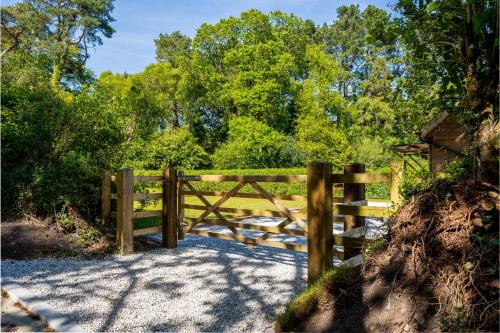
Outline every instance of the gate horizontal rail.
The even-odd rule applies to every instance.
[[[161,232],[163,236],[163,245],[167,247],[175,247],[178,239],[183,239],[185,233],[238,241],[246,244],[268,246],[305,252],[309,254],[308,282],[314,282],[321,273],[330,268],[332,255],[347,259],[352,255],[360,252],[366,241],[365,235],[358,226],[347,223],[348,219],[368,217],[384,218],[390,216],[390,207],[364,205],[364,184],[390,184],[392,205],[398,203],[399,199],[398,189],[401,178],[401,162],[391,163],[391,173],[365,173],[363,166],[353,173],[346,168],[344,174],[331,174],[331,165],[321,162],[313,162],[308,167],[308,175],[186,175],[181,171],[170,168],[161,175],[145,176],[134,176],[131,169],[119,170],[118,175],[112,175],[110,171],[104,171],[102,179],[102,221],[109,224],[110,219],[117,219],[117,239],[121,254],[133,253],[133,237]],[[270,193],[258,183],[298,183],[307,184],[307,195],[282,194]],[[273,204],[273,209],[250,209],[238,207],[228,207],[231,198],[242,198],[252,200],[265,200]],[[194,182],[233,182],[231,191],[198,191]],[[163,188],[161,193],[133,193],[134,182],[162,182]],[[142,200],[161,200],[162,210],[133,211],[133,202]],[[137,229],[133,229],[133,219],[161,217],[163,225]],[[307,238],[307,245],[292,243],[272,239],[280,235]],[[306,203],[306,207],[299,209],[288,209],[281,201]],[[344,221],[344,233],[333,234],[332,223]],[[277,218],[274,225],[261,225],[256,219],[266,217]],[[227,228],[224,234],[210,230],[214,225]],[[201,204],[186,203],[186,197],[196,198]],[[116,201],[118,207],[116,212],[111,212],[112,200]],[[187,208],[191,214],[199,210],[200,214],[196,217],[186,215]],[[335,192],[343,188],[343,197],[334,196]],[[112,193],[112,183],[116,183],[117,192]],[[241,190],[250,187],[252,194]],[[333,246],[344,246],[344,252]],[[357,200],[356,206],[349,203]],[[209,202],[208,197],[217,198]],[[246,236],[248,231],[253,237]]]

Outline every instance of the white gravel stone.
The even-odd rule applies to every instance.
[[[12,281],[28,289],[37,300],[45,301],[51,306],[66,315],[85,330],[94,331],[202,331],[217,332],[252,331],[256,332],[273,331],[273,320],[295,296],[307,287],[307,253],[260,246],[250,249],[237,242],[188,234],[185,240],[179,241],[177,249],[164,249],[150,250],[125,257],[111,256],[102,259],[84,260],[71,258],[59,259],[45,259],[26,261],[3,260],[1,270],[3,281]],[[365,222],[367,238],[376,238],[388,231],[382,219],[366,218]],[[268,239],[306,245],[306,238],[287,235],[278,235]],[[282,218],[249,218],[248,223],[273,226],[278,224]],[[258,231],[240,230],[245,236],[255,237],[263,233]],[[343,223],[333,223],[334,234],[343,232]],[[224,233],[228,232],[227,228],[211,226],[207,230]],[[153,239],[161,240],[161,235],[152,235]],[[339,265],[341,261],[334,257],[334,265]],[[299,228],[294,224],[289,224],[289,229]],[[352,262],[358,262],[362,259],[359,255]]]
[[[307,254],[298,252],[258,246],[250,250],[240,243],[191,235],[187,236],[176,249],[157,249],[124,257],[110,256],[102,259],[82,260],[73,258],[32,260],[28,261],[3,260],[1,270],[3,281],[12,281],[28,289],[36,299],[46,301],[50,306],[68,316],[85,330],[94,331],[255,331],[273,331],[274,318],[294,296],[306,288],[307,268]]]

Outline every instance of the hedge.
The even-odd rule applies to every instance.
[[[186,175],[303,175],[307,174],[307,168],[269,168],[265,169],[240,169],[218,170],[183,170]],[[270,183],[259,183],[265,190],[273,194],[306,195],[306,184]],[[390,184],[366,184],[366,199],[381,199],[390,200]],[[221,183],[193,181],[191,183],[197,190],[204,191],[219,191],[226,192],[232,189],[236,184],[236,182],[225,182]],[[136,185],[136,191],[139,192],[156,191],[162,186],[159,182],[146,182]],[[134,170],[135,175],[160,175],[163,173],[159,170]],[[239,191],[243,193],[257,193],[249,184]],[[376,172],[388,172],[385,168]],[[342,196],[341,191],[337,196]]]

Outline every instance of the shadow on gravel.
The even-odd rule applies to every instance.
[[[249,249],[240,243],[191,235],[187,236],[176,249],[155,249],[125,257],[112,256],[91,260],[64,259],[60,260],[14,261],[7,260],[2,266],[2,277],[23,284],[40,299],[57,304],[68,304],[64,311],[80,325],[86,325],[97,331],[121,330],[164,331],[195,330],[200,331],[212,331],[273,330],[273,322],[277,311],[281,311],[285,304],[306,287],[307,255],[299,252],[261,247]],[[51,291],[41,296],[37,289]],[[286,275],[276,274],[285,269]]]

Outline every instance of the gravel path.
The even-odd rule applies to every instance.
[[[185,241],[180,241],[177,249],[156,249],[126,257],[114,256],[96,260],[62,259],[45,259],[26,261],[4,260],[1,267],[2,279],[17,283],[29,290],[36,299],[44,301],[62,313],[67,315],[83,328],[90,331],[258,331],[273,331],[273,322],[275,317],[293,297],[305,289],[307,282],[307,253],[258,246],[250,250],[241,243],[187,234]],[[370,238],[387,232],[382,220],[366,218],[366,236]],[[306,238],[287,235],[278,235],[268,239],[306,245]],[[270,218],[254,218],[245,222],[260,225],[277,225],[282,219]],[[255,237],[261,235],[261,231],[241,230],[246,236]],[[227,233],[227,227],[208,227],[210,231]],[[343,223],[334,223],[334,233],[343,232]],[[334,258],[334,264],[339,264],[338,258]],[[160,238],[161,234],[152,237]]]
[[[258,246],[250,250],[240,243],[192,235],[188,235],[176,249],[158,249],[125,257],[113,256],[97,260],[59,259],[45,259],[26,261],[4,260],[1,267],[2,279],[18,283],[32,292],[33,296],[47,302],[59,311],[68,315],[86,330],[97,331],[273,331],[273,321],[276,313],[283,310],[285,304],[306,287],[307,269],[307,256],[303,253]]]

